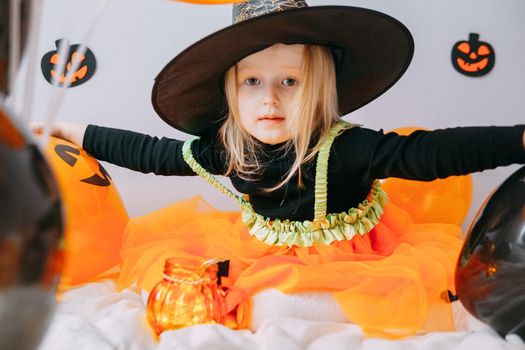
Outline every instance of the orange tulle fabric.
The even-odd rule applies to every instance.
[[[175,256],[195,256],[230,261],[229,277],[224,280],[230,290],[227,296],[228,319],[227,325],[233,328],[246,328],[250,321],[250,298],[264,288],[276,288],[285,293],[312,291],[330,291],[350,321],[361,326],[367,335],[391,338],[398,338],[426,331],[453,331],[453,320],[446,290],[455,292],[453,278],[456,260],[462,245],[461,232],[459,226],[444,224],[414,224],[406,211],[388,203],[379,224],[366,235],[354,237],[351,241],[336,242],[328,246],[319,245],[305,248],[268,246],[249,235],[240,218],[240,213],[218,211],[197,196],[145,216],[131,219],[126,229],[118,287],[123,288],[137,283],[139,288],[149,291],[161,278],[165,259]]]

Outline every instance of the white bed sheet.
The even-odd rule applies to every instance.
[[[276,349],[293,350],[298,349],[319,350],[348,349],[371,350],[407,350],[412,349],[435,350],[455,349],[462,350],[525,350],[525,344],[517,335],[510,335],[503,339],[485,325],[470,322],[470,330],[450,333],[431,333],[395,341],[371,338],[364,338],[359,327],[351,324],[324,322],[315,322],[296,319],[279,319],[266,322],[254,333],[247,330],[235,331],[220,325],[201,325],[163,333],[159,341],[155,340],[147,323],[145,313],[145,306],[141,295],[130,289],[117,293],[113,281],[104,281],[86,285],[64,293],[57,307],[52,321],[39,350],[107,350],[119,350],[218,349]]]

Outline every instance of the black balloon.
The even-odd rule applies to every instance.
[[[50,170],[39,151],[26,135],[22,134],[0,105],[0,332],[0,349],[35,349],[39,344],[50,321],[55,304],[55,290],[60,276],[62,252],[60,248],[63,231],[62,214],[58,188]]]
[[[515,333],[525,340],[525,167],[522,167],[508,178],[486,201],[484,205],[479,211],[469,231],[457,265],[455,280],[458,297],[469,312],[503,336],[509,333]]]

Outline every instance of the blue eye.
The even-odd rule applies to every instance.
[[[245,83],[250,86],[260,85],[260,81],[256,78],[249,78],[245,80]]]
[[[282,84],[286,86],[295,86],[297,82],[297,80],[292,78],[287,78],[282,81]]]

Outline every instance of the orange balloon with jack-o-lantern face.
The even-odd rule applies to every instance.
[[[471,175],[464,176],[452,176],[445,179],[439,179],[429,182],[417,181],[394,178],[388,178],[382,181],[382,186],[392,203],[408,211],[416,223],[427,223],[434,222],[461,225],[465,218],[469,210],[472,198],[473,184]],[[408,135],[417,130],[425,130],[424,128],[414,127],[405,127],[392,130],[398,134],[403,135]]]
[[[62,286],[66,287],[77,284],[87,282],[112,268],[118,264],[123,231],[128,219],[128,215],[120,196],[109,175],[96,159],[87,154],[84,150],[65,140],[51,137],[46,152],[47,158],[54,172],[61,190],[65,215],[65,264],[62,277]]]

